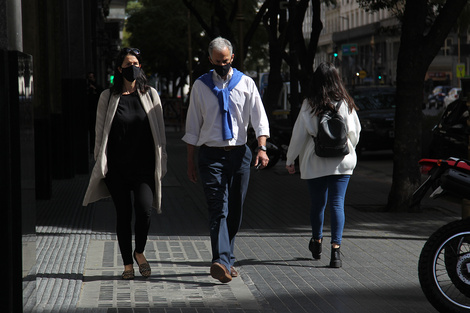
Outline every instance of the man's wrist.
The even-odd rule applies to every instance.
[[[267,149],[265,145],[260,145],[262,146],[258,146],[258,152],[262,151],[265,152],[267,151]]]

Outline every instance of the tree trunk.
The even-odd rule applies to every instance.
[[[291,106],[290,115],[290,120],[293,126],[297,118],[300,106],[301,97],[299,89],[299,84],[301,77],[300,59],[304,56],[305,46],[305,41],[303,36],[302,27],[306,9],[308,6],[308,0],[303,0],[299,1],[295,0],[289,0],[289,19],[286,38],[288,38],[289,46],[289,51],[288,56],[286,53],[287,60],[290,70],[290,90],[289,101]]]
[[[393,181],[388,201],[388,209],[392,211],[404,211],[408,210],[412,194],[419,184],[421,180],[421,176],[417,166],[421,155],[422,112],[422,97],[423,83],[426,70],[418,66],[408,66],[407,64],[413,63],[413,57],[410,55],[406,60],[402,60],[398,65],[397,70],[403,73],[397,81],[397,92],[396,99],[397,103],[395,119],[395,130]]]
[[[413,211],[417,208],[410,208],[412,194],[420,184],[421,178],[418,167],[418,162],[421,157],[422,111],[422,95],[424,84],[424,79],[427,69],[438,52],[448,34],[467,1],[463,0],[447,1],[430,29],[426,28],[426,22],[428,5],[427,0],[414,0],[406,2],[402,28],[401,43],[397,63],[397,84],[395,126],[394,164],[392,188],[389,195],[387,209],[391,211]]]
[[[279,99],[280,92],[283,84],[281,73],[282,57],[281,41],[278,37],[279,28],[283,25],[278,26],[283,22],[278,22],[278,16],[280,15],[279,0],[275,1],[270,1],[268,10],[263,20],[264,25],[268,33],[270,65],[270,72],[268,78],[268,86],[263,99],[264,104],[269,117],[272,117],[272,112],[274,111]]]
[[[255,18],[249,28],[245,35],[243,44],[244,46],[243,50],[244,52],[243,59],[246,59],[251,41],[262,19],[266,12],[269,5],[269,3],[273,0],[265,0],[265,1],[260,8],[255,17]]]
[[[307,94],[313,74],[313,63],[319,38],[323,25],[320,18],[321,14],[320,0],[311,0],[312,4],[313,17],[312,21],[310,37],[308,40],[308,48],[306,45],[306,40],[303,34],[303,23],[306,11],[310,0],[289,0],[289,19],[288,26],[286,30],[286,38],[288,38],[289,49],[288,53],[282,51],[282,55],[289,66],[290,70],[290,94],[289,101],[291,105],[290,118],[293,126],[297,118],[301,105],[302,100]],[[299,91],[299,83],[301,88]]]

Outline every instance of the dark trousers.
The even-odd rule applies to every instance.
[[[199,171],[209,209],[209,222],[212,252],[213,257],[212,262],[217,262],[224,265],[228,269],[234,264],[235,258],[233,253],[235,237],[240,227],[242,219],[243,206],[248,186],[250,174],[250,167],[252,156],[250,149],[245,145],[229,151],[217,148],[202,146],[199,151]]]
[[[133,210],[135,215],[135,222],[134,226],[135,236],[135,250],[138,254],[144,252],[150,225],[155,186],[154,177],[147,175],[125,174],[115,171],[107,174],[105,181],[114,203],[116,211],[116,231],[119,245],[124,265],[133,264],[132,243],[132,222]]]

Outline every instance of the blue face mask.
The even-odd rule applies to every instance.
[[[141,72],[141,68],[136,66],[128,66],[130,67],[122,68],[122,74],[125,79],[130,82],[131,82],[135,81],[138,76],[139,76]]]

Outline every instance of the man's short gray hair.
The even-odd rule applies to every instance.
[[[212,51],[217,50],[215,51],[220,51],[224,49],[226,46],[229,50],[231,56],[233,53],[233,49],[232,45],[230,41],[226,39],[221,37],[217,37],[210,42],[208,50],[210,58],[211,56],[212,58]]]

